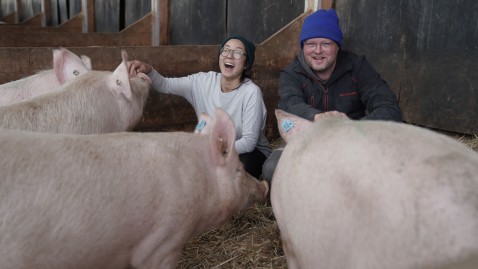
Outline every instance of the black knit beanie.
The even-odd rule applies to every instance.
[[[224,47],[225,43],[231,39],[236,39],[240,40],[243,44],[245,48],[246,52],[246,69],[252,69],[255,57],[255,45],[251,42],[249,41],[245,38],[239,35],[232,35],[223,40],[220,46],[220,50]]]

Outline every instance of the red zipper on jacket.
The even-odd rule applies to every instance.
[[[324,93],[324,112],[328,111],[328,90],[327,86],[324,85],[319,81],[313,77],[312,77],[308,74],[304,72],[301,72],[313,80],[320,85]],[[313,96],[312,95],[309,99],[309,104],[313,107],[315,102],[313,101],[315,101]]]
[[[328,111],[328,89],[326,85],[324,85],[319,81],[314,79],[321,87],[324,93],[324,112]]]
[[[324,110],[327,111],[328,111],[328,88],[325,86],[323,86],[323,90],[325,94],[324,103]]]

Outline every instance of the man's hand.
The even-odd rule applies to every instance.
[[[314,117],[314,121],[315,121],[328,118],[347,119],[349,119],[346,114],[338,111],[327,111],[329,112],[325,112],[317,114]]]
[[[143,73],[146,74],[150,73],[152,71],[152,67],[148,64],[135,60],[131,61],[128,61],[127,64],[130,76],[135,76],[139,73]]]

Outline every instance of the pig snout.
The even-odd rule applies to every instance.
[[[248,176],[247,181],[251,184],[247,184],[246,188],[250,190],[249,194],[249,198],[244,208],[254,204],[254,203],[258,202],[260,203],[265,201],[268,196],[269,191],[269,187],[268,183],[264,180],[258,181],[255,177],[251,176],[248,173],[247,178]]]
[[[268,183],[264,180],[260,181],[259,181],[257,185],[258,185],[256,199],[257,202],[264,202],[269,192],[269,187]]]

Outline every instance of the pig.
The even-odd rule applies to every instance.
[[[271,204],[279,229],[288,268],[394,269],[453,268],[453,264],[466,266],[477,262],[471,258],[478,256],[478,154],[466,146],[447,136],[422,128],[403,123],[396,123],[381,121],[353,121],[331,117],[312,122],[276,109],[276,116],[281,135],[287,142],[272,179],[271,194]]]
[[[451,263],[444,266],[445,267],[433,268],[434,269],[477,269],[478,267],[478,255],[476,255],[464,260],[461,260],[455,263]]]
[[[90,58],[84,55],[80,57],[65,48],[53,49],[53,69],[45,70],[25,78],[10,82],[0,85],[0,106],[4,106],[25,100],[43,94],[56,90],[60,86],[92,70],[92,67]]]
[[[61,86],[59,90],[24,101],[0,108],[0,128],[58,133],[79,134],[86,134],[116,132],[132,130],[141,119],[143,111],[151,87],[151,80],[144,74],[140,73],[135,77],[129,78],[127,66],[127,53],[122,51],[123,62],[118,66],[114,72],[93,70]]]
[[[155,133],[123,132],[104,134],[78,135],[6,130],[0,131],[0,151],[7,153],[0,160],[0,263],[3,269],[78,269],[91,268],[114,269],[135,268],[139,269],[176,268],[184,244],[195,236],[223,224],[235,214],[256,202],[263,201],[268,193],[267,183],[257,180],[245,171],[235,150],[235,126],[225,111],[217,110],[211,133],[207,135],[179,132]]]

